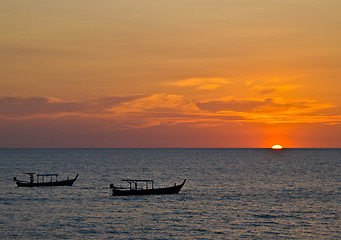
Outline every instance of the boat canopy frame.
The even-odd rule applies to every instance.
[[[38,184],[40,182],[45,183],[45,177],[50,177],[50,182],[58,182],[58,175],[60,174],[40,174],[28,172],[24,173],[30,176],[30,182],[33,183],[34,179],[34,175],[36,175],[36,180]]]
[[[145,183],[146,188],[147,190],[150,189],[154,189],[154,180],[137,179],[122,179],[122,181],[129,183],[129,189],[132,190],[137,190],[139,189],[138,187],[138,183]],[[140,187],[140,189],[142,189],[144,188]]]

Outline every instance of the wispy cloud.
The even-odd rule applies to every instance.
[[[158,94],[146,95],[110,96],[98,98],[94,98],[82,101],[67,101],[62,99],[45,97],[27,98],[4,97],[0,99],[0,120],[13,121],[21,121],[39,119],[61,119],[76,118],[80,121],[89,119],[98,123],[92,127],[98,129],[128,129],[147,128],[162,125],[172,126],[178,124],[188,124],[188,126],[201,128],[215,126],[220,126],[226,123],[243,123],[247,122],[254,123],[315,123],[336,124],[341,123],[341,116],[339,111],[332,109],[338,109],[335,104],[324,103],[320,103],[316,101],[291,101],[279,98],[265,98],[261,99],[243,98],[237,98],[229,97],[196,102],[181,95]]]
[[[201,110],[210,112],[217,115],[239,116],[244,118],[243,122],[247,121],[265,123],[304,123],[302,122],[311,123],[329,123],[336,122],[341,123],[341,119],[340,115],[333,115],[321,114],[324,110],[336,107],[336,105],[327,103],[323,104],[315,101],[285,101],[282,99],[271,99],[270,98],[261,100],[255,99],[225,99],[200,102],[196,104]]]
[[[276,95],[287,92],[293,91],[299,88],[301,88],[304,86],[297,84],[288,84],[287,81],[277,78],[273,78],[275,79],[265,80],[249,80],[245,82],[245,86],[246,86],[256,92],[260,95],[262,96],[271,95]],[[291,78],[296,78],[303,77],[300,75],[298,76],[291,76]]]
[[[170,83],[171,86],[184,87],[193,87],[199,90],[213,90],[220,87],[231,83],[228,79],[224,78],[220,78],[214,77],[216,78],[189,78],[180,80]]]
[[[102,113],[106,111],[114,106],[137,98],[141,98],[143,96],[137,95],[133,96],[110,96],[101,98],[91,99],[84,101],[70,101],[56,98],[46,97],[31,97],[27,98],[13,97],[4,97],[0,98],[0,117],[5,118],[28,118],[41,117],[45,115],[47,117],[57,117],[61,115],[65,115],[85,113]]]

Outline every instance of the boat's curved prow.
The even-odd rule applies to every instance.
[[[184,179],[183,183],[177,186],[179,187],[178,192],[180,192],[180,191],[184,185],[187,179]]]
[[[68,181],[70,182],[66,184],[69,186],[72,186],[74,182],[75,182],[78,177],[78,174],[77,174],[74,179]]]

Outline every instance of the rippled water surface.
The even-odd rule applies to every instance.
[[[0,149],[1,189],[0,204],[0,239],[244,239],[340,239],[341,193],[341,149],[287,149],[281,150],[257,149]],[[119,185],[124,178],[154,179],[158,186],[169,186],[187,179],[186,184],[178,195],[112,197],[109,187],[110,182]],[[14,176],[20,179],[27,179],[22,172],[59,173],[60,179],[73,176],[78,173],[79,177],[72,187],[17,188],[12,180]]]

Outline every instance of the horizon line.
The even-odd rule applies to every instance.
[[[0,147],[1,150],[6,149],[266,149],[275,150],[296,149],[341,149],[341,147],[284,147],[281,149],[273,149],[270,147]]]

